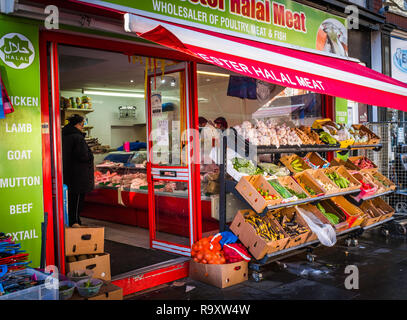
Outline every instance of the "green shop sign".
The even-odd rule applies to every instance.
[[[39,267],[41,254],[41,224],[44,219],[42,172],[41,114],[40,110],[40,84],[38,38],[39,34],[38,25],[21,19],[13,18],[0,14],[0,73],[15,112],[5,114],[5,118],[0,119],[0,231],[10,235],[14,241],[21,244],[22,249],[29,253],[29,259],[32,267]]]
[[[347,56],[348,49],[347,42],[347,23],[346,19],[317,9],[288,0],[148,0],[144,1],[116,0],[79,0],[79,1],[116,9],[126,12],[138,14],[200,28],[265,42],[276,41],[291,45],[324,51],[343,56]]]

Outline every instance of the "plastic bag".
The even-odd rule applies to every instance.
[[[317,236],[320,242],[324,245],[329,247],[333,246],[336,242],[336,233],[333,227],[329,224],[324,224],[316,217],[310,212],[299,207],[296,207],[298,211],[310,228]]]

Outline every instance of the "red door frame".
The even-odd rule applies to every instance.
[[[40,59],[41,81],[41,103],[42,123],[49,125],[51,120],[49,112],[49,107],[50,103],[48,93],[51,84],[48,80],[48,70],[47,59],[48,47],[51,45],[55,53],[53,62],[54,68],[54,75],[58,76],[58,67],[57,50],[58,44],[69,45],[110,51],[122,53],[129,56],[135,55],[150,56],[153,49],[155,57],[175,60],[186,61],[191,65],[189,78],[190,84],[190,107],[192,112],[190,112],[190,125],[198,131],[197,91],[196,76],[196,60],[182,53],[167,49],[161,48],[155,45],[153,47],[128,41],[87,35],[67,33],[59,31],[48,31],[42,30],[40,33]],[[47,243],[46,253],[47,259],[47,265],[55,264],[59,266],[60,272],[64,273],[65,269],[63,212],[63,206],[61,205],[57,217],[60,223],[58,223],[53,218],[52,178],[51,171],[51,155],[50,134],[43,129],[42,149],[43,153],[44,209],[48,214]],[[193,166],[193,203],[195,207],[193,225],[196,231],[194,234],[194,241],[198,240],[202,235],[201,222],[200,172],[198,163]],[[54,106],[59,110],[59,97],[55,96],[59,91],[59,81],[54,89]],[[56,112],[58,130],[55,130],[57,142],[60,144],[61,140],[59,123],[60,124],[59,112]],[[61,184],[59,184],[60,187],[57,193],[61,204],[63,197]],[[57,174],[62,183],[62,167],[58,165]],[[59,243],[54,242],[55,233],[59,235]],[[58,158],[59,163],[63,163],[59,153]],[[58,261],[58,252],[61,260],[62,261]],[[55,228],[57,224],[60,228]]]

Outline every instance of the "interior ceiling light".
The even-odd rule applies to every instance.
[[[174,78],[173,81],[172,79],[170,84],[173,88],[174,87],[176,86],[176,82]]]
[[[202,71],[197,71],[198,74],[208,75],[222,77],[227,77],[231,76],[229,74],[219,73],[212,72]]]
[[[135,80],[130,80],[131,83],[135,82],[133,81]]]
[[[109,96],[124,97],[143,98],[144,98],[144,93],[137,93],[114,91],[104,90],[106,91],[96,90],[85,90],[84,88],[83,93],[83,94],[88,95],[94,95]]]

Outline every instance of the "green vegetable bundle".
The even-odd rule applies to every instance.
[[[336,215],[332,213],[328,213],[320,203],[317,203],[317,207],[321,212],[328,220],[331,224],[335,225],[339,223],[340,221],[339,217]]]
[[[342,189],[347,188],[349,187],[350,183],[347,179],[341,176],[335,171],[332,172],[327,174],[328,177],[338,186]]]
[[[241,158],[236,157],[232,159],[232,162],[234,169],[241,173],[244,173],[250,175],[255,175],[262,174],[265,172],[260,168],[256,167],[250,160],[248,160]]]
[[[319,136],[322,141],[328,144],[337,144],[337,141],[328,133],[324,131],[320,133]]]
[[[287,189],[280,184],[277,180],[273,179],[274,180],[269,180],[270,185],[285,199],[290,198],[293,196]]]

